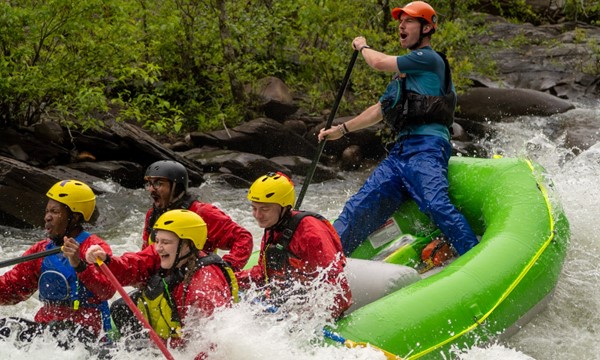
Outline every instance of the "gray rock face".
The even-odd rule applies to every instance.
[[[572,103],[546,93],[534,90],[524,89],[482,88],[474,88],[466,93],[458,96],[459,111],[457,113],[458,116],[469,120],[480,121],[493,121],[514,120],[514,117],[526,115],[531,116],[548,116],[559,113],[563,113],[576,107]]]

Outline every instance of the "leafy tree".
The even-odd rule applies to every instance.
[[[255,115],[258,104],[251,91],[263,77],[276,76],[280,78],[298,95],[303,107],[316,114],[331,106],[353,51],[351,41],[357,35],[365,36],[372,47],[390,54],[403,54],[398,42],[397,23],[389,16],[392,3],[388,0],[244,0],[89,0],[84,2],[72,0],[14,0],[0,3],[0,119],[2,126],[27,126],[43,119],[55,119],[68,126],[86,128],[102,126],[102,119],[113,117],[119,120],[136,121],[156,134],[173,134],[193,130],[206,130],[235,125]],[[470,39],[485,28],[476,26],[471,10],[483,2],[475,0],[431,0],[440,15],[439,30],[433,38],[433,47],[446,53],[453,67],[455,85],[459,91],[469,86],[468,76],[475,69],[493,72],[493,65]],[[344,101],[340,104],[339,115],[356,113],[377,99],[388,80],[390,75],[372,71],[361,59],[356,64]],[[568,0],[564,7],[576,16],[598,13],[598,4]],[[493,0],[492,4],[510,5],[500,9],[518,18],[532,15],[520,8],[524,0],[499,1]]]

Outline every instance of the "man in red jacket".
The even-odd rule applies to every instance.
[[[253,246],[253,240],[250,232],[236,223],[222,211],[213,205],[200,202],[188,193],[188,173],[184,166],[176,161],[168,160],[161,160],[152,164],[147,168],[144,179],[146,188],[153,200],[153,206],[147,212],[144,227],[142,249],[148,247],[154,224],[159,217],[168,210],[177,209],[185,209],[195,212],[203,218],[208,227],[208,237],[203,250],[209,253],[219,249],[229,251],[221,257],[236,271],[242,269],[246,264],[252,252]]]
[[[247,289],[254,283],[259,286],[267,285],[267,300],[276,304],[284,303],[292,296],[297,295],[298,285],[306,286],[320,280],[336,289],[337,293],[329,308],[334,319],[339,317],[351,306],[351,294],[347,279],[343,271],[346,259],[343,253],[339,237],[329,222],[318,214],[291,210],[295,199],[294,183],[285,175],[279,172],[268,174],[257,179],[250,188],[247,197],[252,203],[252,212],[259,226],[265,229],[261,244],[258,264],[237,274],[240,288]]]
[[[55,334],[65,329],[70,331],[75,336],[69,336],[87,343],[94,340],[101,334],[102,329],[106,330],[110,329],[110,315],[107,301],[114,295],[115,290],[110,283],[95,266],[87,266],[84,260],[87,249],[95,244],[108,254],[112,253],[108,244],[98,236],[84,231],[82,224],[90,219],[95,209],[95,196],[90,187],[78,180],[66,180],[56,183],[47,193],[48,200],[44,217],[45,227],[48,237],[38,242],[25,251],[24,256],[59,248],[63,248],[61,253],[19,263],[0,277],[0,305],[12,305],[28,299],[38,290],[42,306],[34,316],[34,322],[19,318],[10,318],[0,319],[0,338],[11,336],[12,331],[18,331],[17,339],[28,340],[42,333],[47,328]],[[60,346],[68,346],[63,341]]]

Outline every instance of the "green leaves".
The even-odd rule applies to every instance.
[[[280,77],[301,100],[301,106],[317,114],[332,106],[352,50],[350,41],[358,35],[365,36],[372,47],[389,54],[403,54],[398,42],[397,23],[391,19],[389,2],[376,0],[309,0],[251,0],[240,3],[232,0],[85,0],[16,1],[0,2],[0,115],[2,123],[16,126],[32,124],[43,117],[51,117],[73,127],[87,128],[100,126],[109,112],[119,120],[134,120],[157,134],[171,134],[193,130],[206,130],[234,126],[259,112],[258,102],[243,92],[264,76]],[[467,22],[471,17],[468,10],[477,0],[453,1],[432,0],[432,5],[442,14],[439,32],[434,36],[433,44],[436,49],[446,52],[453,66],[455,83],[459,89],[467,85],[467,75],[485,59],[474,55],[478,49],[471,39],[477,28]],[[391,76],[375,72],[359,59],[338,112],[340,116],[354,114],[376,101]]]

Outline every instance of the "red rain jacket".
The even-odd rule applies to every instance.
[[[207,225],[208,234],[206,243],[203,250],[209,253],[218,249],[230,251],[222,256],[223,260],[229,263],[234,271],[239,271],[245,266],[253,250],[253,241],[251,233],[247,230],[233,221],[230,217],[214,205],[200,202],[196,200],[190,206],[188,210],[193,211],[202,217]],[[150,234],[148,233],[149,223],[153,211],[153,207],[147,211],[144,227],[142,250],[148,246],[148,239]]]
[[[38,281],[40,277],[43,257],[18,264],[0,277],[0,305],[12,305],[28,299],[38,290]],[[67,320],[81,325],[98,336],[102,328],[101,312],[98,308],[80,306],[78,310],[74,310],[72,306],[43,304],[34,317],[34,321],[40,323],[47,323],[53,321],[62,321]],[[100,303],[105,300],[109,300],[115,294],[115,290],[110,282],[97,267],[89,265],[84,271],[77,274],[79,279],[95,296],[87,301],[93,304]],[[100,245],[108,255],[113,253],[106,242],[96,235],[92,234],[80,244],[80,258],[85,260],[85,253],[91,245]],[[36,243],[24,252],[23,256],[46,251],[46,247],[51,240],[46,239]],[[63,256],[61,254],[51,256]]]
[[[304,282],[315,278],[320,270],[329,267],[325,282],[332,284],[339,284],[344,292],[336,296],[335,305],[331,307],[333,317],[337,318],[351,306],[351,293],[347,279],[343,271],[346,259],[343,254],[340,239],[331,225],[312,216],[306,216],[299,223],[289,244],[289,250],[295,257],[290,256],[288,261],[291,271],[292,280]],[[252,282],[260,286],[265,285],[267,279],[281,279],[285,275],[277,272],[272,269],[266,269],[267,273],[265,275],[265,249],[268,244],[270,229],[266,229],[262,239],[258,263],[250,269],[236,273],[240,288],[245,289],[249,288]],[[273,238],[269,241],[275,243],[282,237],[282,232],[273,230]]]
[[[171,296],[175,303],[181,320],[181,325],[185,330],[185,319],[189,309],[199,310],[203,316],[208,317],[214,312],[215,308],[232,304],[232,298],[228,282],[219,266],[214,264],[205,266],[197,270],[191,279],[184,297],[184,282],[178,284],[171,292]],[[142,287],[160,268],[160,258],[153,244],[138,253],[127,252],[120,256],[111,257],[108,266],[122,286]],[[174,347],[184,346],[186,340],[171,338],[169,343]],[[200,255],[207,255],[203,251]]]

